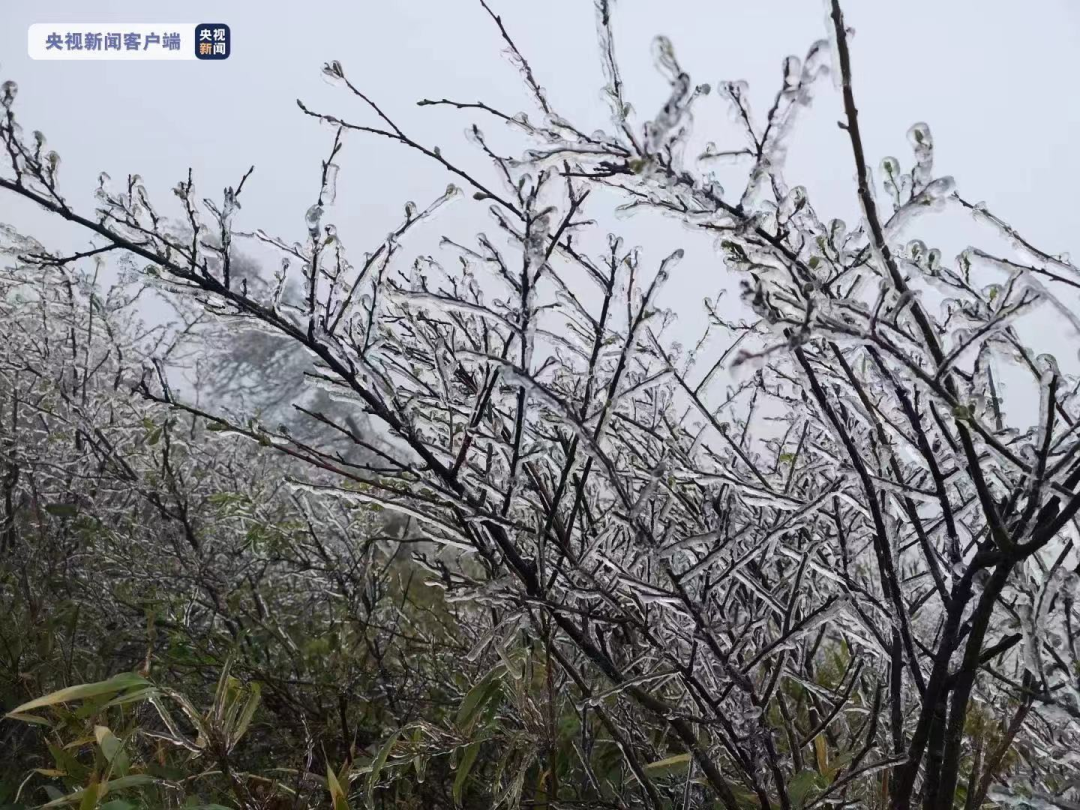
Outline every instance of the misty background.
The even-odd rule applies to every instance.
[[[463,135],[475,120],[503,155],[524,147],[502,123],[477,111],[415,105],[421,98],[482,101],[507,113],[539,114],[504,51],[499,31],[477,1],[271,4],[250,2],[49,2],[6,0],[0,9],[0,78],[18,82],[17,115],[25,130],[41,129],[61,156],[61,189],[75,209],[89,214],[100,171],[119,183],[130,173],[139,173],[160,213],[177,215],[172,189],[192,167],[199,196],[216,200],[254,164],[233,224],[239,231],[262,229],[288,243],[305,239],[304,213],[318,196],[320,161],[328,155],[335,131],[301,112],[295,101],[355,124],[377,125],[375,115],[347,91],[323,82],[322,63],[340,59],[349,78],[409,134],[498,189],[497,172]],[[852,41],[855,88],[868,158],[874,168],[885,154],[912,163],[905,132],[917,120],[929,123],[935,141],[935,174],[953,175],[960,193],[1016,225],[1029,240],[1051,252],[1069,251],[1075,241],[1074,190],[1080,177],[1080,106],[1074,101],[1080,7],[1065,0],[872,3],[863,0],[845,5]],[[817,2],[622,2],[614,4],[616,47],[638,127],[661,107],[670,89],[652,65],[651,42],[658,33],[668,37],[695,84],[747,79],[753,108],[762,120],[781,81],[781,62],[826,35],[825,7]],[[491,0],[556,110],[585,131],[609,126],[591,1],[566,0],[532,3]],[[424,207],[452,182],[472,189],[426,157],[387,139],[353,132],[345,136],[336,204],[324,216],[354,255],[375,248],[400,221],[406,200]],[[233,52],[226,62],[33,62],[26,54],[27,27],[54,21],[59,30],[102,22],[224,22],[232,26]],[[586,212],[644,249],[647,268],[679,246],[687,253],[659,300],[679,315],[673,337],[692,342],[704,322],[701,297],[735,289],[736,279],[724,272],[712,239],[649,212],[619,221],[609,214],[616,199],[595,195]],[[818,83],[813,109],[800,116],[788,150],[787,182],[806,186],[819,216],[859,223],[850,145],[837,123],[842,117],[839,95],[827,80]],[[496,231],[486,206],[465,195],[419,233],[405,237],[400,262],[439,251],[438,235],[471,245],[475,233]],[[61,252],[92,246],[87,234],[11,195],[0,197],[1,219]],[[980,233],[970,216],[956,208],[919,221],[913,230],[949,261]],[[719,149],[743,146],[725,101],[714,92],[694,105],[696,141],[715,140]],[[239,251],[271,272],[280,258],[253,241],[237,242]],[[1038,324],[1044,351],[1066,324]],[[150,305],[147,319],[168,317]]]

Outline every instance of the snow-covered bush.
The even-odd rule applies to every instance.
[[[259,231],[247,235],[286,254],[277,284],[259,292],[233,278],[237,210],[250,173],[219,202],[199,201],[190,175],[176,187],[180,217],[171,224],[135,177],[118,190],[103,182],[95,215],[72,212],[56,186],[55,161],[21,140],[8,107],[2,136],[10,159],[0,185],[90,229],[105,247],[126,252],[159,286],[219,317],[270,331],[304,347],[316,365],[310,383],[369,418],[364,434],[332,415],[307,412],[364,451],[362,462],[268,425],[215,423],[308,465],[293,487],[405,514],[427,542],[416,555],[474,637],[465,662],[486,662],[491,671],[467,694],[454,724],[419,722],[393,730],[367,768],[369,801],[379,777],[445,753],[456,759],[459,799],[479,751],[496,749],[486,772],[488,804],[556,806],[912,807],[1075,805],[1080,691],[1075,601],[1078,586],[1075,514],[1080,507],[1077,379],[1067,372],[1078,344],[1068,298],[1080,277],[1068,259],[1040,249],[937,172],[929,126],[911,127],[912,159],[885,158],[872,169],[860,135],[845,24],[834,0],[827,37],[784,63],[781,87],[763,120],[751,114],[742,82],[721,83],[719,93],[741,123],[743,140],[693,153],[691,112],[712,94],[682,70],[670,41],[657,39],[655,56],[671,94],[652,118],[634,113],[616,60],[609,0],[595,6],[612,126],[590,133],[560,115],[499,17],[491,15],[537,112],[510,114],[482,104],[438,100],[530,141],[517,158],[500,157],[477,123],[469,139],[491,161],[491,179],[469,171],[403,128],[334,61],[323,72],[366,110],[363,123],[299,105],[336,132],[307,221],[307,243],[291,245]],[[456,184],[424,208],[408,204],[400,227],[362,257],[349,254],[333,222],[338,151],[353,135],[386,138],[426,156]],[[650,257],[590,219],[614,193],[624,213],[656,209],[714,241],[723,264],[693,270],[740,277],[746,310],[734,319],[705,299],[709,328],[689,349],[675,344],[658,296],[684,253]],[[785,147],[823,74],[836,78],[845,114],[840,133],[850,149],[860,221],[830,219],[784,174]],[[409,234],[455,196],[487,208],[499,236],[444,240],[437,255],[408,257]],[[925,213],[966,208],[1013,252],[971,246],[951,262],[916,237]],[[1061,364],[1023,339],[1024,324],[1048,316],[1062,325]],[[141,393],[181,414],[205,416],[156,375],[144,378]],[[725,189],[708,168],[722,156],[742,163],[741,182]],[[1010,402],[1038,401],[1029,420],[1005,412],[1001,367],[1010,367]],[[291,277],[303,295],[279,295]]]

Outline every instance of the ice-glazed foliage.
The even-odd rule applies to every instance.
[[[597,28],[611,128],[591,133],[561,115],[520,51],[503,20],[484,5],[522,78],[533,115],[445,99],[419,103],[452,107],[529,141],[517,158],[501,158],[474,123],[467,139],[493,166],[486,175],[472,173],[404,129],[334,61],[323,71],[367,117],[361,122],[299,106],[337,132],[299,244],[254,232],[288,259],[278,291],[250,289],[230,278],[231,225],[223,208],[197,204],[190,176],[177,187],[182,220],[171,224],[152,209],[139,183],[103,196],[99,213],[82,221],[110,245],[129,252],[160,283],[223,318],[245,319],[305,346],[317,365],[311,382],[380,428],[364,435],[322,413],[309,413],[367,451],[364,464],[266,427],[238,429],[333,478],[295,485],[405,514],[429,544],[415,555],[451,603],[466,604],[476,644],[467,658],[493,667],[452,730],[425,723],[394,731],[381,757],[388,777],[419,756],[446,754],[472,766],[477,744],[499,742],[494,766],[469,789],[516,807],[533,790],[543,806],[692,807],[1070,807],[1080,800],[1080,662],[1077,645],[1078,380],[1071,373],[1078,343],[1069,298],[1080,276],[1068,259],[1036,248],[987,207],[967,202],[934,164],[931,130],[920,122],[908,132],[913,153],[899,158],[866,155],[859,129],[847,32],[837,1],[830,4],[827,36],[782,65],[781,87],[759,116],[742,81],[694,85],[667,38],[656,39],[653,57],[670,90],[659,110],[636,113],[619,69],[612,3],[597,0]],[[350,135],[385,138],[426,156],[456,184],[426,206],[407,205],[400,225],[369,253],[350,259],[332,224],[337,151]],[[623,214],[651,208],[679,220],[722,259],[692,272],[733,274],[741,282],[745,309],[735,321],[707,299],[708,330],[687,349],[674,344],[659,292],[683,254],[657,255],[592,235],[612,191]],[[785,170],[784,151],[824,74],[832,71],[844,108],[839,136],[852,155],[834,176],[854,176],[860,221],[831,220]],[[10,115],[3,134],[11,160],[0,184],[71,218],[49,165],[21,140]],[[446,236],[437,255],[410,255],[410,235],[459,195],[486,209],[498,236]],[[922,214],[969,209],[987,227],[987,241],[950,261],[917,237]],[[728,104],[742,140],[698,148],[690,138],[693,107]],[[1024,325],[1055,318],[1061,364],[1026,342]],[[709,169],[721,157],[744,167],[739,187],[722,188]],[[469,709],[499,693],[474,738]],[[158,387],[145,393],[190,414],[194,406]],[[292,300],[279,295],[286,275],[303,291]],[[1016,251],[997,253],[1002,236]]]
[[[220,775],[225,770],[290,769],[296,774],[287,791],[303,806],[318,806],[326,785],[310,773],[349,760],[356,747],[378,741],[385,727],[402,725],[443,695],[463,696],[484,665],[460,666],[461,651],[475,642],[469,634],[456,639],[455,612],[395,558],[404,525],[338,499],[296,492],[287,483],[291,474],[319,484],[309,469],[228,430],[226,423],[180,414],[135,392],[146,369],[176,370],[205,355],[196,311],[179,312],[176,324],[141,325],[135,304],[148,293],[137,277],[106,292],[73,261],[60,261],[37,242],[2,226],[0,240],[0,613],[0,712],[79,681],[98,683],[116,674],[155,687],[113,707],[93,704],[80,714],[57,712],[32,725],[7,718],[0,729],[0,801],[12,808],[38,806],[47,799],[79,801],[78,792],[106,779],[85,739],[114,733],[124,747],[123,766],[113,763],[110,797],[125,807],[260,807],[277,792]],[[215,681],[254,697],[244,723],[215,703]],[[423,808],[435,800],[420,787],[398,795]],[[446,768],[434,763],[436,791]],[[437,706],[423,715],[433,721],[444,711]],[[441,676],[456,666],[461,671],[448,681]]]

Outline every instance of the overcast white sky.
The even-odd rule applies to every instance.
[[[509,112],[532,109],[515,72],[503,58],[497,31],[476,0],[310,2],[175,0],[0,0],[0,76],[20,85],[17,112],[26,130],[41,129],[62,157],[61,180],[70,200],[88,212],[100,170],[119,178],[138,171],[160,206],[176,202],[169,191],[192,165],[201,194],[217,197],[255,163],[236,226],[247,231],[259,226],[292,242],[304,235],[303,214],[318,193],[318,168],[334,133],[297,110],[295,99],[354,122],[372,122],[359,103],[321,80],[323,61],[341,59],[351,79],[384,106],[415,137],[485,172],[461,136],[470,116],[445,108],[416,108],[420,97],[486,101]],[[1075,99],[1080,32],[1080,4],[1066,0],[847,0],[856,85],[868,153],[874,164],[891,153],[911,165],[905,132],[914,121],[929,121],[936,140],[936,172],[955,176],[961,192],[1013,221],[1037,243],[1054,252],[1075,248],[1075,188],[1080,177],[1080,106]],[[781,61],[825,35],[824,7],[818,0],[621,0],[616,5],[616,38],[631,101],[650,118],[666,96],[666,86],[651,64],[650,43],[655,34],[666,34],[696,83],[747,78],[757,110],[766,108],[779,83]],[[588,130],[608,124],[589,0],[491,1],[532,63],[556,108]],[[227,62],[32,62],[27,55],[27,27],[34,22],[226,22],[232,28],[233,52]],[[349,246],[375,245],[399,219],[403,201],[434,199],[452,177],[399,146],[354,134],[344,152],[337,207],[328,216]],[[845,135],[835,125],[841,114],[837,93],[825,82],[790,151],[788,183],[806,185],[821,216],[856,217],[853,169]],[[664,304],[699,311],[703,285],[713,287],[720,268],[707,240],[690,248]],[[0,197],[0,218],[60,247],[83,247],[87,239],[8,195]],[[630,242],[646,245],[656,260],[688,239],[685,232],[649,220],[618,222]],[[465,241],[487,225],[483,205],[465,203],[438,224]],[[969,222],[954,218],[930,231],[948,259],[971,239]],[[722,146],[727,133],[722,103],[713,95],[698,107],[697,127],[715,127]]]

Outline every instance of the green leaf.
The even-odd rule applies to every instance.
[[[148,686],[150,682],[135,673],[121,673],[105,681],[88,684],[83,684],[65,688],[20,705],[4,716],[9,718],[42,707],[78,700],[82,700],[102,695],[119,693],[134,687]]]
[[[95,779],[84,789],[82,799],[79,806],[79,810],[97,810],[99,803],[105,792],[101,783]]]
[[[237,720],[234,728],[231,733],[232,743],[234,744],[243,736],[250,724],[258,707],[261,693],[261,686],[257,683],[252,683],[249,688],[250,690],[246,703]]]
[[[494,668],[469,690],[459,707],[456,724],[463,730],[467,729],[483,707],[501,688],[501,680],[506,674],[506,665],[500,664]]]
[[[425,779],[428,762],[428,756],[423,753],[418,753],[413,760],[413,764],[416,775],[416,779],[418,783],[422,783]],[[418,725],[414,727],[411,740],[415,747],[419,750],[423,737],[423,728]]]
[[[235,679],[231,677],[230,673],[233,661],[231,656],[225,663],[221,671],[215,693],[214,703],[211,712],[219,721],[224,718],[229,697],[238,685]]]
[[[469,774],[474,764],[480,749],[481,742],[473,742],[467,746],[458,767],[452,789],[452,793],[455,805],[460,806],[463,789]]]
[[[367,783],[367,803],[372,806],[374,792],[380,774],[394,745],[399,737],[400,730],[394,732],[384,743],[372,764]]]
[[[331,766],[327,762],[327,783],[332,801],[332,806],[333,810],[350,810],[346,794]]]
[[[813,743],[815,751],[815,759],[818,767],[818,771],[823,774],[828,771],[829,763],[829,755],[824,734],[818,734],[814,739]]]
[[[64,773],[71,779],[77,782],[89,777],[89,768],[85,765],[79,762],[71,752],[57,745],[48,743],[47,746],[58,769]]]
[[[10,719],[51,727],[51,723],[44,718],[34,715],[11,712],[5,716]]]
[[[821,775],[811,770],[802,770],[790,780],[787,790],[792,803],[795,808],[802,808],[805,804],[812,791],[823,789],[825,785]]]
[[[120,777],[125,776],[130,766],[130,761],[124,750],[124,743],[115,736],[110,729],[104,726],[95,726],[94,731],[95,737],[101,750],[110,766],[111,772]]]
[[[76,719],[88,719],[101,713],[110,699],[110,694],[103,694],[84,699],[80,707],[70,710]]]
[[[117,706],[148,699],[158,695],[158,689],[152,685],[147,687],[127,692],[106,702],[101,708],[107,708]]]
[[[74,517],[78,514],[78,510],[76,506],[68,504],[55,503],[57,504],[46,504],[45,511],[50,514],[57,517],[66,518]]]
[[[416,779],[417,783],[422,783],[426,777],[426,772],[428,764],[428,756],[424,754],[417,754],[413,759],[413,764],[416,775]]]
[[[84,807],[87,799],[87,793],[92,787],[95,791],[94,800],[99,799],[108,792],[120,791],[128,788],[145,786],[154,784],[158,781],[152,776],[144,774],[126,776],[103,783],[94,783],[89,787],[57,798],[42,806],[41,810],[82,802]],[[89,807],[97,807],[95,803]]]
[[[690,753],[683,753],[660,760],[649,763],[644,766],[647,773],[652,776],[668,775],[673,773],[684,772],[688,766],[692,758]]]

